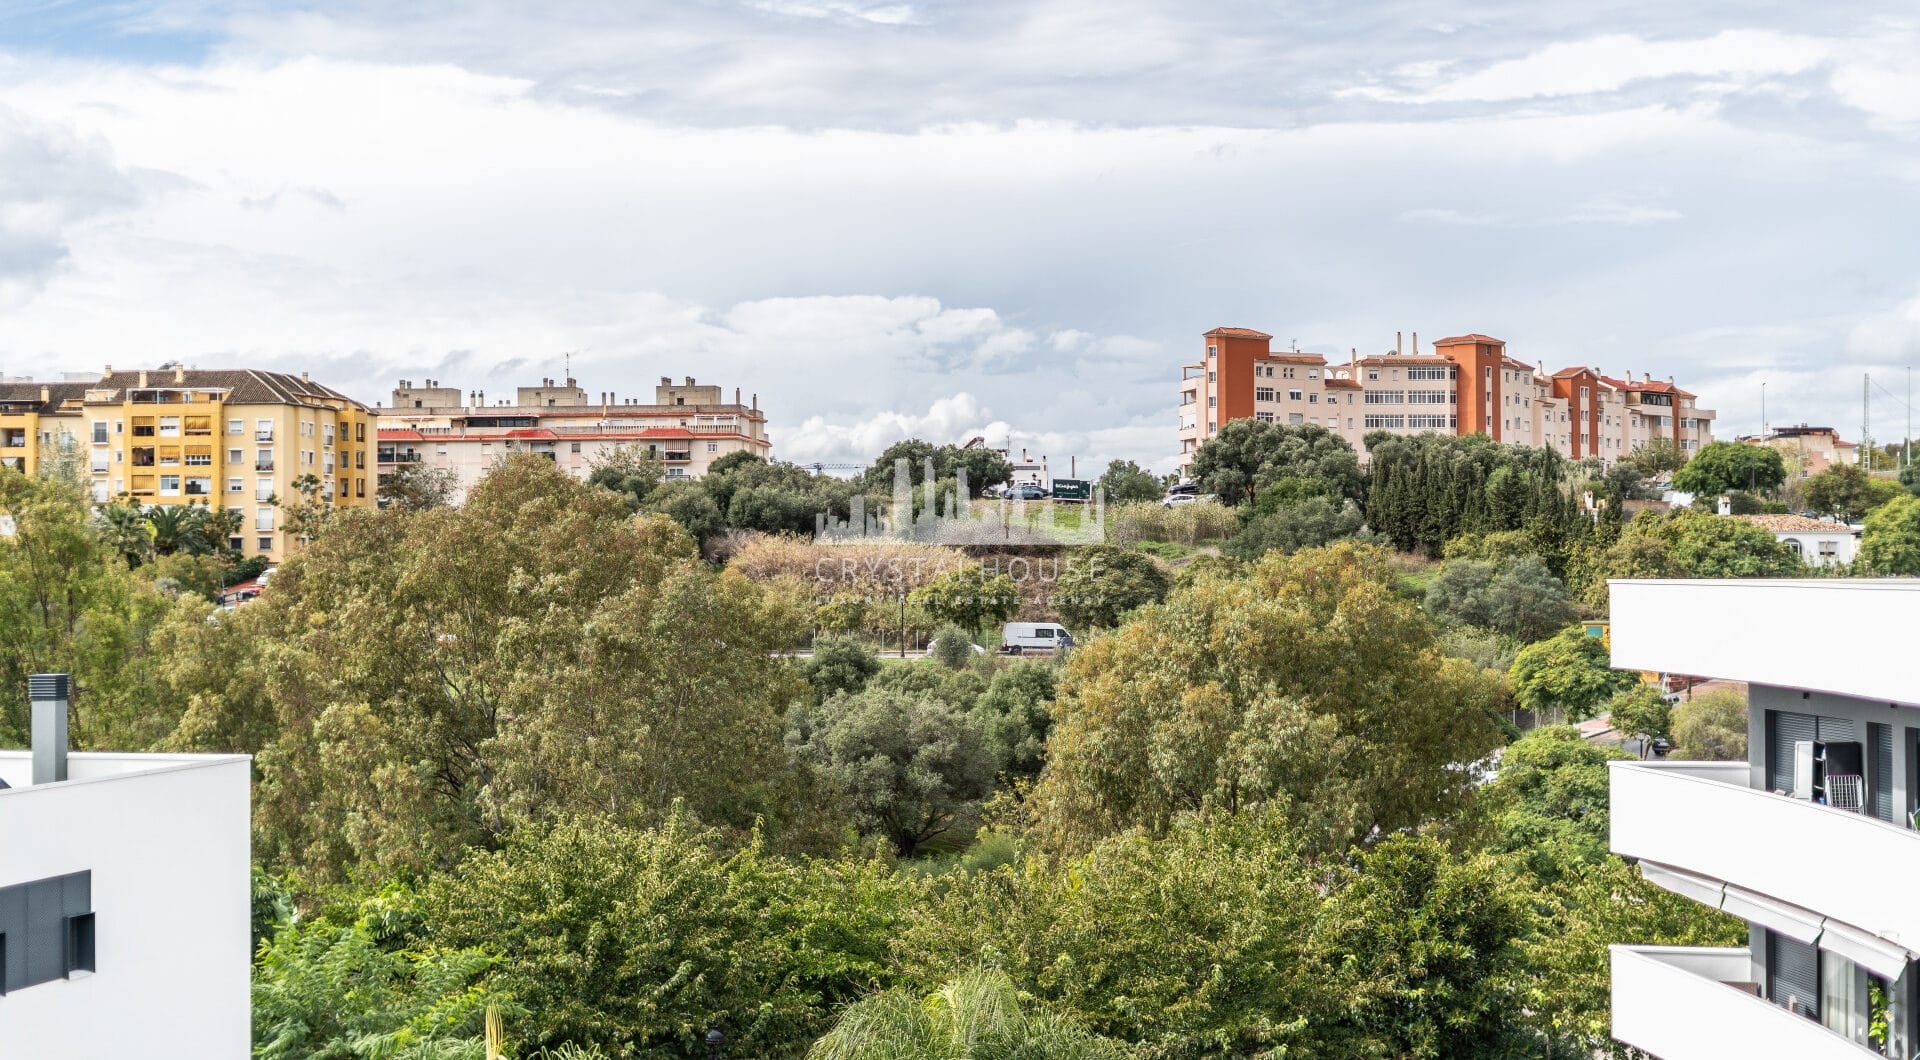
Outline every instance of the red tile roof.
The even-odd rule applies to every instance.
[[[1448,337],[1434,341],[1433,346],[1453,345],[1477,343],[1482,344],[1505,345],[1504,341],[1484,334],[1476,333],[1471,333],[1465,335]]]
[[[1360,382],[1348,378],[1330,377],[1324,381],[1325,387],[1336,389],[1350,389],[1359,390],[1364,388]]]
[[[1323,355],[1302,353],[1286,352],[1284,353],[1273,353],[1259,356],[1259,360],[1293,364],[1324,365],[1328,362]]]
[[[1271,335],[1253,329],[1221,326],[1204,333],[1204,336],[1219,336],[1241,338],[1264,339],[1272,339]]]

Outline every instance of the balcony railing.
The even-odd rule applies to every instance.
[[[1611,848],[1620,855],[1669,866],[1796,909],[1812,930],[1824,927],[1861,960],[1874,961],[1876,950],[1891,967],[1904,963],[1906,947],[1920,945],[1920,905],[1891,881],[1920,879],[1920,832],[1867,815],[1747,787],[1752,770],[1747,763],[1619,762],[1610,764]],[[1726,908],[1751,920],[1736,905],[1730,888]],[[1872,871],[1848,871],[1866,865]]]
[[[274,470],[274,462],[270,460],[262,461],[257,460],[254,467],[257,472],[269,472]]]
[[[1730,1057],[1792,1057],[1798,1060],[1860,1060],[1881,1055],[1828,1030],[1818,1022],[1762,999],[1752,977],[1753,966],[1746,948],[1634,947],[1610,946],[1612,1035],[1619,1041],[1666,1060],[1719,1060]]]
[[[256,442],[269,442],[273,440],[274,432],[270,429],[266,430],[256,430],[255,435]]]

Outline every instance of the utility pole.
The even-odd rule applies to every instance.
[[[1763,381],[1760,385],[1761,408],[1762,422],[1762,430],[1760,433],[1764,440],[1768,432],[1766,410],[1766,383]]]
[[[1912,416],[1912,366],[1907,366],[1907,422],[1905,434],[1902,464],[1904,469],[1911,466]]]
[[[1866,470],[1871,470],[1870,455],[1870,399],[1870,374],[1863,372],[1863,392],[1862,429],[1859,450],[1860,465]]]

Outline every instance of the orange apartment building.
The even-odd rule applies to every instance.
[[[1710,441],[1714,412],[1698,408],[1696,396],[1667,380],[1614,378],[1588,367],[1567,368],[1550,375],[1507,354],[1504,341],[1478,333],[1440,339],[1424,354],[1416,332],[1409,353],[1397,337],[1394,352],[1331,363],[1321,354],[1270,350],[1271,335],[1251,329],[1222,327],[1206,332],[1204,359],[1182,366],[1179,414],[1180,472],[1188,476],[1193,452],[1227,422],[1246,417],[1287,424],[1315,423],[1347,440],[1366,458],[1364,436],[1381,431],[1402,435],[1436,432],[1456,434],[1483,433],[1501,442],[1554,448],[1573,460],[1593,456],[1610,463],[1657,438],[1666,438],[1687,453]]]

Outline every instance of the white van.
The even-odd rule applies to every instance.
[[[1011,654],[1025,654],[1029,652],[1043,652],[1050,653],[1058,646],[1072,647],[1074,643],[1072,636],[1064,627],[1055,623],[1011,622],[1004,625],[1002,651]]]

